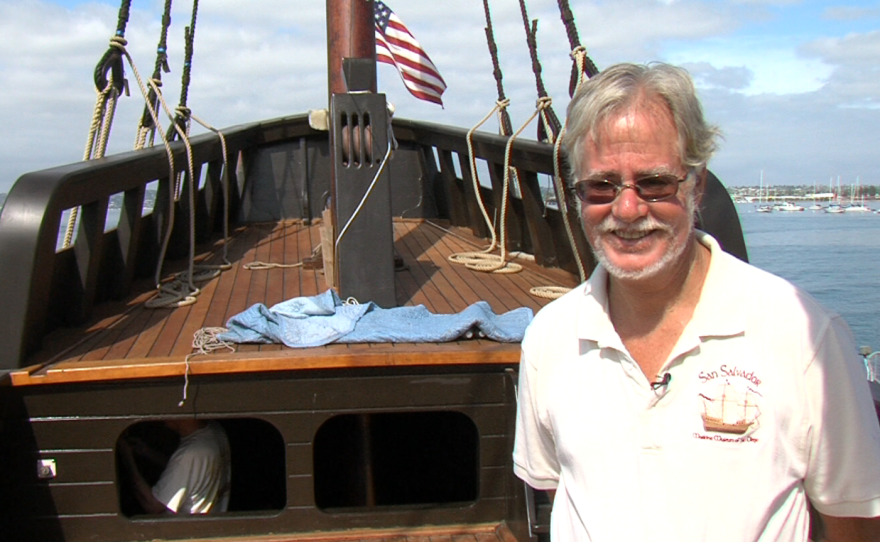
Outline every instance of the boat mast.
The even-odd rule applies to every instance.
[[[331,241],[322,249],[332,252],[332,267],[324,270],[329,285],[334,286],[343,299],[352,297],[362,303],[372,301],[384,308],[396,306],[390,177],[385,168],[392,149],[389,135],[390,121],[385,95],[377,93],[374,0],[327,0],[328,75],[331,181],[330,219]]]
[[[343,70],[343,59],[370,59],[375,62],[376,55],[375,50],[374,5],[373,0],[327,0],[328,80],[328,103],[333,94],[349,92]],[[375,69],[370,88],[364,89],[374,93],[376,91]]]

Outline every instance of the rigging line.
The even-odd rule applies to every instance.
[[[194,114],[190,113],[190,117],[207,129],[216,133],[219,137],[223,159],[223,172],[221,176],[221,184],[224,203],[223,212],[223,234],[224,238],[223,247],[223,256],[224,266],[231,269],[231,263],[228,259],[228,243],[229,235],[228,231],[229,221],[229,192],[230,186],[228,149],[225,136],[221,131],[206,123]]]
[[[482,254],[477,261],[465,263],[468,268],[477,271],[499,273],[514,273],[522,270],[522,265],[506,261],[506,215],[509,192],[512,148],[514,141],[521,133],[541,112],[545,108],[551,105],[548,97],[537,100],[536,109],[525,123],[509,138],[505,147],[504,174],[504,179],[501,206],[501,216],[499,226],[501,231],[500,246],[500,255]]]
[[[532,70],[535,76],[538,99],[548,97],[541,74],[542,68],[538,56],[536,39],[538,19],[532,20],[530,28],[525,0],[519,0],[520,8],[527,40],[532,66]],[[546,130],[544,123],[539,124],[538,137],[539,141],[553,140],[561,128],[561,124],[557,116],[551,106],[546,113],[549,122],[552,127],[552,135],[545,132],[542,137],[542,130]]]
[[[190,70],[192,62],[195,25],[197,20],[198,0],[194,0],[190,27],[185,29],[185,56],[180,103],[173,115],[156,87],[160,102],[171,122],[166,139],[173,140],[177,134],[184,143],[188,164],[188,219],[189,233],[188,268],[185,273],[177,273],[170,285],[161,286],[155,298],[147,302],[147,306],[153,308],[193,304],[201,289],[195,287],[194,281],[204,281],[215,277],[224,269],[232,268],[226,257],[226,242],[228,238],[228,212],[224,212],[224,265],[216,266],[198,266],[200,273],[198,278],[195,273],[196,267],[194,263],[195,237],[195,193],[197,181],[193,161],[191,144],[188,137],[191,124],[191,111],[186,106],[188,88],[190,80]],[[181,173],[174,178],[174,190],[169,192],[169,215],[173,221],[175,202],[179,199],[181,186],[184,178]],[[228,176],[228,166],[225,141],[223,135],[209,127],[220,136],[224,162],[224,173]],[[161,269],[171,232],[169,231],[164,241],[159,267]],[[224,189],[224,209],[228,208],[228,190]],[[161,275],[157,269],[157,283]],[[204,122],[199,122],[208,128]]]
[[[489,246],[480,252],[468,252],[454,253],[447,257],[449,262],[465,265],[482,262],[485,254],[495,250],[497,243],[496,230],[489,216],[482,198],[481,189],[473,145],[473,133],[494,114],[498,111],[506,108],[509,104],[509,100],[505,100],[496,102],[495,106],[475,125],[469,130],[466,136],[471,174],[476,199],[486,224],[491,236],[491,242]]]
[[[171,16],[172,0],[165,1],[159,40],[157,47],[157,52],[152,79],[160,88],[162,85],[162,73],[169,73],[170,69],[168,64],[167,45],[167,37],[171,22]],[[146,107],[145,107],[139,123],[135,148],[143,148],[145,143],[147,134],[152,131],[155,127],[152,123],[152,119]],[[149,98],[151,104],[155,107],[159,104],[154,90],[150,87]]]
[[[571,223],[570,208],[569,202],[570,194],[565,188],[565,176],[562,166],[561,145],[566,131],[567,123],[567,118],[554,143],[553,157],[554,175],[554,187],[562,216],[567,236],[578,270],[581,283],[587,279],[585,267],[583,263],[583,255],[579,246],[576,241]],[[585,49],[579,45],[571,54],[577,65],[580,73],[582,73],[582,64],[585,58],[588,60]],[[576,93],[584,82],[584,77],[577,77],[577,82],[574,92]],[[553,290],[553,295],[560,293]],[[542,294],[532,292],[536,295]]]
[[[117,98],[124,92],[128,94],[127,82],[124,75],[124,67],[117,43],[127,44],[124,36],[130,13],[130,0],[122,0],[117,18],[117,28],[111,39],[107,50],[99,61],[94,71],[93,78],[97,94],[95,108],[87,137],[86,147],[83,160],[103,157],[115,113]],[[72,207],[61,248],[68,248],[71,244],[80,207]]]
[[[194,174],[194,165],[192,148],[187,134],[182,127],[177,124],[167,104],[159,93],[160,103],[185,146],[187,161],[189,182],[187,183],[189,240],[188,267],[185,277],[179,273],[175,276],[175,280],[171,284],[160,287],[156,297],[146,303],[147,308],[159,308],[173,305],[182,306],[194,303],[200,291],[194,284],[195,214],[195,185],[197,181]],[[174,216],[173,204],[168,214]],[[189,290],[182,290],[185,286]],[[164,249],[162,255],[164,259]]]
[[[198,4],[198,0],[193,0],[193,6],[190,25],[185,28],[184,45],[184,60],[181,78],[181,89],[179,102],[173,121],[174,128],[169,125],[168,132],[168,138],[173,141],[177,132],[177,128],[183,128],[186,134],[189,134],[191,124],[189,119],[190,111],[187,106],[188,96],[188,89],[190,84],[192,63],[194,46],[195,26],[197,20]],[[179,199],[181,178],[177,177],[175,184],[175,197]]]
[[[363,206],[366,202],[384,170],[392,151],[392,146],[389,141],[389,144],[385,154],[375,175],[364,195],[340,232],[337,237],[334,244],[334,249],[338,249],[338,245],[350,226],[358,215]]]
[[[503,76],[499,62],[497,45],[495,39],[488,0],[483,0],[484,10],[487,23],[485,30],[489,51],[493,66],[493,76],[496,82],[498,102],[503,102],[507,99],[504,92],[503,83]],[[499,131],[501,135],[509,136],[513,131],[509,113],[506,108],[499,109]]]
[[[599,73],[598,69],[590,58],[586,54],[586,49],[582,46],[575,23],[573,14],[569,6],[568,0],[558,0],[558,4],[562,21],[564,25],[572,52],[583,48],[585,60],[582,65],[577,65],[577,72],[573,72],[569,92],[572,97],[578,85],[575,80],[585,74],[589,79]]]
[[[103,157],[105,151],[110,129],[115,112],[118,95],[111,76],[103,90],[96,89],[96,102],[87,138],[83,161]],[[62,245],[62,248],[68,248],[72,241],[79,210],[79,206],[71,207]]]
[[[384,170],[391,155],[393,150],[397,150],[398,144],[393,132],[392,115],[392,110],[386,106],[387,124],[387,147],[386,152],[373,179],[367,189],[367,190],[346,223],[337,236],[334,245],[334,252],[337,251],[339,243],[355,219],[366,202]]]
[[[164,258],[174,223],[174,206],[173,193],[169,189],[169,197],[168,224],[160,252],[155,279],[158,290],[162,291],[163,287],[161,284],[161,271]],[[171,182],[175,177],[173,152],[170,146],[170,143],[161,129],[161,124],[159,120],[158,115],[154,108],[150,108],[150,113],[161,137],[162,138],[169,164],[169,170],[168,181]],[[134,62],[125,48],[124,43],[117,42],[113,42],[114,47],[118,47],[122,54],[128,61],[131,67],[139,88],[144,99],[147,104],[148,92]],[[164,105],[164,100],[160,100]]]
[[[496,103],[492,110],[478,123],[470,129],[466,135],[471,173],[475,194],[479,204],[480,209],[491,235],[491,245],[482,252],[491,252],[496,246],[497,242],[496,235],[496,231],[486,209],[481,196],[481,186],[479,182],[479,175],[477,170],[475,154],[473,146],[473,136],[476,130],[483,124],[497,111],[506,110],[509,104],[509,100],[505,99]]]

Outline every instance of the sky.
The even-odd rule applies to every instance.
[[[745,0],[723,2],[711,0],[570,0],[580,39],[600,70],[614,63],[664,61],[684,66],[694,76],[707,119],[720,127],[725,137],[709,166],[727,186],[757,185],[762,176],[766,185],[826,185],[830,182],[880,184],[880,2],[847,1]],[[0,192],[6,192],[22,173],[82,160],[96,96],[91,76],[115,29],[119,2],[99,0],[0,0]],[[327,108],[325,4],[317,0],[200,0],[188,103],[195,115],[217,128]],[[480,0],[386,0],[432,58],[448,85],[442,108],[409,96],[392,66],[378,65],[379,89],[396,108],[396,116],[471,128],[493,107],[497,96],[485,35],[485,18]],[[537,95],[518,0],[489,0],[513,127],[520,127],[534,111]],[[555,0],[527,0],[529,19],[538,19],[537,41],[543,79],[557,116],[564,118],[571,65],[570,48]],[[127,48],[139,72],[146,77],[153,69],[164,1],[133,0],[126,32]],[[130,64],[125,65],[132,96],[120,98],[107,154],[131,150],[143,104]],[[192,3],[175,2],[169,39],[169,74],[163,74],[165,98],[173,107],[179,100],[184,28],[191,20]],[[535,126],[526,129],[523,137],[534,137]],[[497,131],[492,120],[481,129]]]

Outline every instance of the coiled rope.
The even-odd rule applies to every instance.
[[[524,124],[509,138],[505,147],[504,173],[503,188],[501,203],[501,215],[499,223],[500,232],[500,241],[497,243],[501,254],[489,254],[496,248],[495,235],[493,231],[493,241],[489,248],[482,252],[452,254],[447,258],[451,262],[464,265],[468,268],[476,271],[498,273],[514,273],[522,270],[522,265],[507,261],[506,246],[506,215],[511,173],[510,159],[514,142],[524,129],[546,108],[552,104],[552,100],[548,96],[537,99],[536,109]],[[470,144],[470,136],[476,127],[469,132],[469,150],[473,177],[479,201],[479,186],[472,146]],[[488,221],[488,216],[480,202],[484,216]],[[494,108],[487,117],[494,113]]]
[[[509,269],[505,266],[497,266],[498,270],[491,268],[497,264],[498,255],[487,254],[496,249],[497,243],[496,230],[489,216],[482,198],[473,143],[473,134],[481,126],[494,114],[498,114],[500,124],[502,112],[509,106],[510,99],[497,100],[492,109],[475,125],[469,130],[466,136],[470,166],[475,195],[491,237],[491,243],[486,249],[476,252],[464,252],[451,254],[447,260],[453,263],[463,265],[472,270],[488,272],[492,271],[501,273],[506,272],[516,272],[522,270],[520,265],[518,269],[514,268],[516,264],[512,264]],[[505,190],[507,182],[507,176],[505,172]]]

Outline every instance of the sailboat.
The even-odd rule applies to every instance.
[[[825,212],[831,214],[841,214],[845,212],[844,207],[840,205],[840,178],[838,175],[837,182],[837,189],[834,193],[834,198],[831,204],[827,208],[826,206]],[[830,182],[833,190],[833,177]]]
[[[756,208],[756,212],[761,213],[771,213],[774,209],[773,205],[763,203],[764,199],[763,171],[763,170],[762,169],[760,173],[759,190],[759,202]],[[767,191],[767,195],[769,200],[769,185]]]
[[[864,204],[864,197],[862,194],[860,201],[856,203],[856,195],[861,193],[860,180],[858,176],[856,182],[851,189],[851,204],[844,209],[846,213],[857,213],[872,212],[872,209],[868,207]]]

